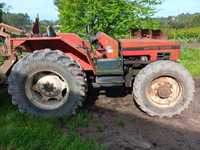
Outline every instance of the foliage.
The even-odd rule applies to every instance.
[[[82,34],[88,34],[93,35],[97,33],[98,31],[102,31],[114,36],[128,34],[129,28],[141,28],[158,27],[154,23],[150,18],[154,15],[154,6],[160,4],[162,0],[86,0],[82,1],[78,0],[55,0],[55,3],[58,8],[59,12],[59,21],[61,26],[61,30],[65,32],[74,32]],[[152,23],[148,24],[148,22],[149,21]]]
[[[28,14],[19,13],[15,13],[5,12],[7,13],[3,13],[3,22],[10,25],[15,26],[24,30],[30,30],[30,27],[32,23],[29,16],[28,15]]]
[[[72,118],[48,119],[40,118],[36,118],[25,115],[20,114],[16,108],[10,103],[9,97],[5,91],[2,91],[1,87],[0,95],[1,99],[0,116],[0,149],[7,149],[34,150],[38,149],[44,150],[46,149],[51,150],[65,150],[63,149],[70,150],[102,150],[105,148],[102,146],[97,144],[94,140],[90,139],[85,139],[81,138],[76,131],[77,128],[82,127],[86,127],[90,122],[91,118],[87,113],[83,112],[78,114]]]
[[[0,22],[2,22],[2,17],[3,13],[4,3],[0,3]]]
[[[14,13],[6,12],[8,13],[3,13],[3,22],[10,25],[20,28],[26,31],[26,32],[30,32],[32,28],[33,24],[33,23],[28,14],[18,13]],[[48,25],[55,26],[57,23],[57,21],[41,20],[40,23],[40,32],[42,33],[46,33],[46,28]]]
[[[6,4],[2,3],[0,3],[0,10],[2,10],[2,22],[3,22],[10,25],[20,28],[26,31],[27,32],[31,31],[33,25],[33,21],[31,20],[29,15],[26,13],[10,13],[9,10],[7,12],[3,12],[3,6],[4,8]],[[57,21],[53,21],[44,20],[40,21],[40,29],[41,33],[45,33],[46,31],[46,27],[49,25],[53,26],[57,24]],[[0,20],[1,18],[1,12],[0,14]]]
[[[194,27],[196,28],[191,28],[175,29],[171,29],[167,31],[167,36],[168,34],[169,38],[181,41],[190,42],[195,42],[200,41],[200,27]]]
[[[161,23],[161,27],[164,28],[174,28],[178,29],[183,28],[190,28],[199,27],[200,25],[200,13],[191,14],[187,13],[188,14],[181,14],[177,16],[171,17],[173,16],[168,17],[164,17],[158,18],[156,19]]]
[[[200,76],[200,60],[199,62],[200,54],[200,49],[190,49],[184,48],[183,50],[182,48],[181,58],[181,62],[191,73],[194,77],[199,76]]]
[[[177,16],[171,17],[173,16],[166,18],[157,18],[157,21],[159,21],[161,25],[161,27],[166,33],[169,37],[171,39],[173,39],[182,41],[187,42],[195,42],[200,41],[200,13],[190,14],[186,13],[188,14],[181,14]]]

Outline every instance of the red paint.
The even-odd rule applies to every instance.
[[[118,58],[119,56],[119,45],[118,41],[112,38],[106,34],[102,32],[99,32],[96,36],[95,38],[98,40],[98,44],[101,46],[96,50],[103,55],[104,55],[105,58],[110,58],[110,59],[114,58]]]
[[[11,39],[12,44],[13,42],[13,47],[17,47],[21,46],[25,47],[26,50],[31,52],[35,50],[38,50],[48,48],[54,50],[60,50],[69,55],[77,61],[77,63],[79,63],[84,70],[91,71],[95,72],[93,63],[89,54],[84,48],[89,48],[87,42],[82,40],[78,35],[71,33],[64,34],[63,32],[63,34],[59,34],[59,36],[55,37],[40,37],[20,38],[15,38]]]
[[[176,42],[167,40],[160,40],[144,39],[122,39],[121,41],[120,39],[121,47],[124,48],[130,48],[145,47],[160,46],[178,46],[178,44]]]
[[[127,57],[134,56],[149,56],[151,62],[152,61],[157,61],[157,55],[158,53],[167,52],[171,54],[170,56],[170,60],[177,61],[179,59],[180,55],[180,50],[178,49],[175,49],[171,50],[159,50],[161,51],[156,50],[152,50],[140,51],[142,50],[138,51],[129,51],[131,50],[127,51],[121,51],[121,55],[124,56],[129,56]]]
[[[122,39],[124,40],[120,40],[121,48],[125,50],[121,51],[121,55],[124,56],[148,56],[150,57],[150,61],[157,61],[157,54],[160,53],[170,53],[170,60],[176,61],[179,59],[180,55],[180,47],[176,42],[165,40],[161,40],[143,39]],[[161,49],[158,48],[161,47]],[[129,50],[126,50],[127,48]]]
[[[27,51],[31,52],[35,50],[39,50],[47,48],[54,50],[61,50],[67,55],[71,57],[80,64],[81,67],[86,71],[92,71],[95,75],[95,68],[93,63],[93,59],[96,58],[112,59],[120,57],[120,55],[125,57],[138,56],[149,56],[151,61],[157,61],[157,54],[160,52],[166,52],[171,53],[170,59],[175,61],[179,59],[180,53],[180,48],[169,48],[172,47],[180,47],[177,43],[171,41],[163,40],[150,40],[146,39],[141,40],[133,39],[129,40],[125,39],[117,41],[104,33],[100,32],[95,37],[97,42],[99,46],[96,51],[97,52],[92,52],[90,43],[82,39],[77,35],[73,33],[61,33],[56,36],[58,37],[38,37],[16,38],[11,39],[12,46],[15,50],[15,48],[23,46]],[[167,49],[155,49],[161,46]],[[120,48],[125,50],[120,50]]]

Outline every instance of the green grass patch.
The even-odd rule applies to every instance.
[[[191,73],[194,77],[200,76],[200,49],[192,49],[184,48],[183,50],[182,48],[181,57],[181,62]]]
[[[88,113],[82,112],[78,113],[75,117],[69,118],[51,119],[37,118],[22,114],[18,112],[17,108],[10,103],[10,98],[5,90],[1,90],[0,93],[1,102],[0,111],[0,149],[6,149],[29,150],[71,150],[102,150],[105,148],[101,145],[99,145],[92,139],[85,139],[81,138],[79,134],[77,133],[76,129],[80,127],[87,127],[92,119]]]

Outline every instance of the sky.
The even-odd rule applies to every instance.
[[[200,14],[200,0],[164,0],[164,1],[161,5],[157,7],[157,12],[155,16],[161,17],[162,16],[166,17],[169,16],[175,16],[182,13],[194,13],[199,12]]]
[[[0,2],[2,2],[7,3],[5,4],[9,6],[9,11],[15,13],[28,13],[32,20],[39,14],[40,18],[40,19],[53,20],[59,19],[58,18],[58,12],[56,6],[54,4],[54,0],[0,0]]]
[[[15,13],[28,13],[32,20],[33,19],[34,20],[38,13],[41,19],[54,20],[58,19],[58,11],[54,4],[54,0],[0,0],[0,2],[5,2],[9,7],[9,11]],[[163,17],[170,16],[174,16],[183,13],[193,13],[200,12],[200,0],[164,0],[164,1],[162,4],[162,5],[156,7],[157,11],[156,15],[154,16],[158,17],[165,16]]]

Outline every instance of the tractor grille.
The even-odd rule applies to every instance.
[[[170,53],[158,53],[157,58],[159,60],[169,60],[170,58]]]

